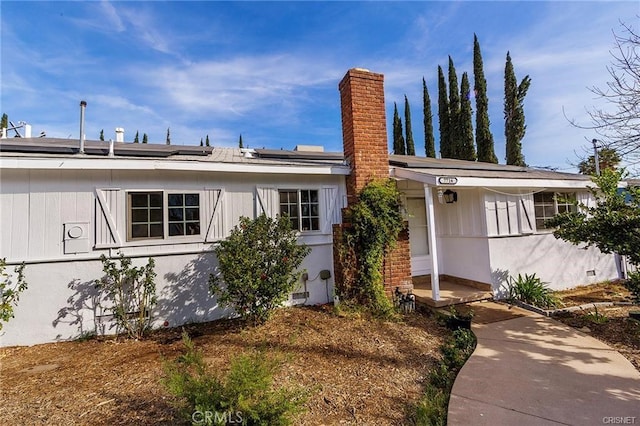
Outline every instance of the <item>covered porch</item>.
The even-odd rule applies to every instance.
[[[416,303],[423,304],[433,308],[437,308],[459,304],[492,299],[493,295],[491,285],[441,274],[439,278],[439,298],[434,300],[431,275],[420,275],[412,278],[414,288],[413,293],[416,299]]]

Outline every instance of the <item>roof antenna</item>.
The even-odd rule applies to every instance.
[[[85,110],[87,103],[83,99],[80,103],[80,146],[79,151],[82,155],[83,154],[85,153],[85,138],[84,134],[85,116]]]

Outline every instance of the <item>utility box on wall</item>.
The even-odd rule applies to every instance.
[[[86,253],[89,252],[89,222],[66,222],[63,227],[64,237],[63,235],[64,249],[64,254]]]

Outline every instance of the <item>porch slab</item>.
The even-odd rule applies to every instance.
[[[436,301],[432,299],[432,291],[430,279],[420,279],[420,276],[413,280],[414,286],[413,294],[416,296],[416,302],[424,304],[430,307],[436,308],[458,304],[473,302],[492,299],[494,295],[489,291],[452,282],[448,279],[440,280],[440,300]]]

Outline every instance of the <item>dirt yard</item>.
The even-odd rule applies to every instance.
[[[623,306],[593,307],[554,317],[564,323],[579,329],[606,343],[617,350],[630,361],[640,372],[640,322],[629,319],[629,311],[640,311],[640,306]],[[602,302],[618,302],[630,300],[630,293],[622,284],[614,282],[590,285],[556,293],[565,306],[578,306],[591,303]]]
[[[266,325],[243,329],[238,321],[226,320],[191,326],[187,328],[197,347],[204,351],[208,362],[215,369],[226,370],[230,358],[240,353],[262,349],[282,355],[283,365],[275,380],[277,385],[300,385],[312,392],[304,412],[295,424],[308,425],[335,424],[407,424],[411,404],[417,400],[422,392],[426,375],[438,357],[438,348],[447,332],[431,317],[421,314],[408,315],[402,322],[385,322],[337,316],[328,308],[281,308]],[[159,425],[180,424],[172,405],[172,400],[161,384],[163,359],[175,359],[182,351],[180,329],[158,331],[147,341],[100,339],[0,349],[0,424],[95,425]]]

